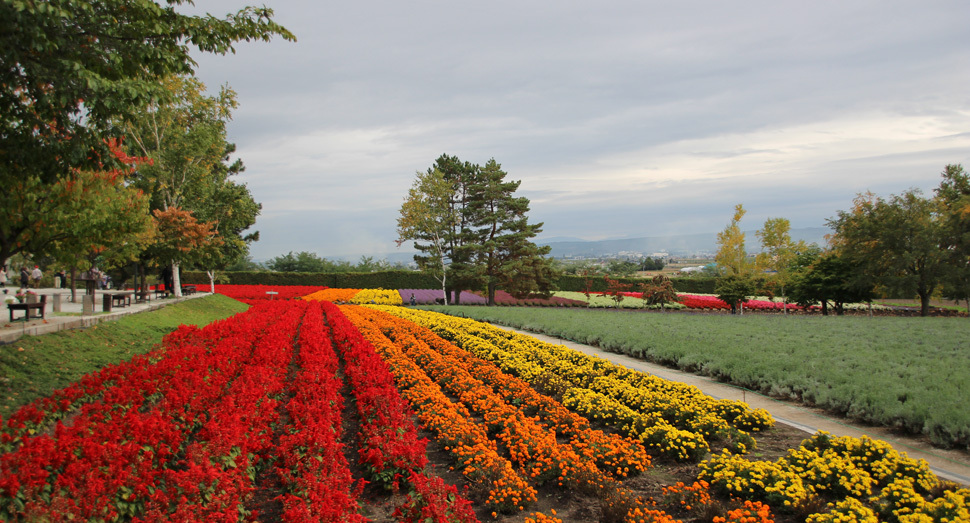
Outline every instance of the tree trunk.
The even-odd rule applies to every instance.
[[[179,268],[180,264],[177,262],[173,262],[171,266],[172,272],[172,289],[174,297],[181,297],[182,295],[181,291],[180,274]]]
[[[495,306],[495,299],[496,287],[494,283],[490,281],[487,285],[487,295],[488,293],[487,302],[487,306]]]
[[[75,282],[77,271],[76,267],[72,267],[71,272],[71,302],[76,304],[76,282]]]
[[[209,278],[210,284],[210,293],[214,294],[215,293],[214,280],[214,270],[207,270],[206,272]]]
[[[443,296],[444,304],[448,306],[449,300],[448,292],[446,286],[446,276],[447,272],[445,264],[445,259],[443,254],[439,250],[439,255],[442,271],[441,283],[442,287]]]
[[[821,300],[821,307],[823,317],[828,315],[827,300]]]
[[[930,292],[924,292],[919,294],[921,306],[920,315],[921,317],[925,317],[929,316]]]

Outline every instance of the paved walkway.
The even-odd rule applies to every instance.
[[[46,319],[34,318],[25,321],[25,311],[14,311],[15,319],[11,324],[9,312],[4,302],[15,294],[18,289],[7,285],[8,294],[4,294],[0,291],[0,309],[0,343],[9,343],[25,335],[38,335],[62,330],[87,327],[105,321],[112,321],[127,315],[150,310],[154,310],[179,301],[209,295],[205,293],[196,293],[190,296],[179,298],[168,298],[156,299],[153,292],[151,300],[145,303],[135,303],[134,299],[131,306],[121,307],[113,307],[111,312],[103,312],[102,290],[96,292],[94,312],[92,315],[83,315],[82,297],[85,293],[83,289],[77,292],[77,303],[70,302],[71,294],[70,289],[41,288],[33,291],[47,296]],[[53,312],[54,294],[61,294],[61,312]]]
[[[752,391],[716,381],[709,378],[668,368],[624,355],[605,351],[598,348],[552,337],[496,325],[500,328],[526,334],[547,342],[566,346],[584,353],[603,358],[632,369],[652,374],[662,378],[696,386],[705,393],[715,398],[746,401],[752,408],[762,408],[770,412],[777,422],[785,424],[806,432],[806,437],[819,431],[825,431],[837,436],[847,436],[860,437],[864,435],[890,443],[897,451],[906,453],[909,457],[926,460],[938,477],[970,486],[970,455],[963,452],[935,448],[925,441],[897,435],[882,427],[866,427],[856,426],[830,416],[822,411],[792,403],[776,400]]]

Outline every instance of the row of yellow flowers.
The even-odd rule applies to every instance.
[[[402,299],[399,291],[393,289],[389,290],[381,289],[360,289],[328,288],[317,291],[301,298],[308,301],[323,301],[362,304],[395,305],[402,305]]]
[[[614,499],[627,510],[647,505],[619,486],[616,480],[641,472],[649,465],[649,459],[642,445],[633,440],[590,429],[588,421],[570,412],[551,398],[538,394],[524,382],[503,373],[491,363],[485,362],[435,335],[429,330],[413,323],[375,310],[364,312],[356,309],[355,320],[365,321],[378,328],[444,389],[481,418],[489,434],[493,434],[527,478],[539,485],[552,481],[563,487],[593,493],[604,499]],[[569,437],[568,443],[559,443],[556,438],[558,433]]]
[[[776,461],[752,461],[726,452],[715,456],[701,464],[700,479],[709,482],[714,492],[748,500],[760,500],[780,509],[792,511],[821,502],[830,502],[825,512],[808,515],[807,523],[833,523],[842,521],[918,523],[970,521],[970,490],[938,480],[925,461],[912,459],[898,453],[888,443],[870,438],[834,437],[821,431]]]
[[[710,398],[695,387],[665,380],[620,366],[608,361],[469,319],[457,318],[427,311],[387,307],[376,307],[422,325],[481,358],[494,362],[503,370],[521,378],[540,391],[563,396],[564,406],[585,416],[599,419],[642,441],[651,453],[682,461],[700,461],[709,451],[708,439],[724,440],[736,452],[743,452],[755,443],[746,431],[758,431],[773,425],[772,417],[764,410],[752,410],[743,402]]]

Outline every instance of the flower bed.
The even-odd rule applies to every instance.
[[[698,461],[708,450],[708,439],[726,440],[739,452],[754,444],[747,431],[757,431],[770,426],[774,420],[764,410],[752,410],[741,402],[712,399],[695,388],[626,369],[607,361],[468,319],[451,317],[427,311],[376,307],[380,310],[402,317],[431,329],[436,333],[479,357],[494,362],[507,372],[519,377],[538,389],[562,395],[565,406],[583,415],[606,421],[627,434],[640,439],[651,451],[675,460]]]
[[[302,299],[308,301],[319,301],[340,302],[349,303],[361,289],[348,289],[326,288],[303,296]]]
[[[283,485],[284,521],[363,521],[357,516],[359,487],[353,480],[341,449],[354,441],[341,433],[342,381],[336,378],[338,360],[332,351],[319,304],[290,300],[262,301],[246,312],[203,328],[182,327],[166,337],[160,350],[107,369],[16,413],[4,424],[0,468],[0,520],[157,520],[230,521],[258,518],[250,506],[260,471],[279,474]],[[394,466],[411,473],[400,479],[413,493],[399,508],[401,513],[420,514],[429,507],[468,519],[467,505],[453,488],[421,472],[423,446],[385,444],[388,440],[366,443],[361,451],[379,471]],[[386,395],[389,377],[370,367],[357,378],[375,379],[373,390],[366,381],[356,381],[360,393],[377,390]],[[68,426],[53,422],[69,408],[79,409]],[[387,430],[385,417],[379,417],[374,435]],[[408,437],[393,425],[388,437]],[[383,449],[379,458],[372,455],[375,444]],[[398,419],[408,419],[407,413],[397,412]]]
[[[415,299],[415,303],[419,305],[433,305],[439,300],[443,299],[443,295],[441,289],[398,289],[404,304],[409,304],[412,294]],[[486,300],[480,296],[463,290],[460,294],[459,302],[464,305],[482,305],[486,304]]]
[[[495,301],[496,305],[507,306],[529,306],[562,307],[585,306],[585,302],[581,302],[577,300],[565,298],[553,295],[551,298],[527,298],[519,299],[502,290],[495,290]]]
[[[319,286],[282,286],[260,285],[216,285],[216,292],[250,305],[262,300],[279,299],[292,299],[301,297],[306,295],[327,288]],[[276,294],[267,294],[269,291]]]

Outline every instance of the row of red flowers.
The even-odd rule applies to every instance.
[[[328,288],[323,286],[274,285],[234,285],[226,284],[216,286],[216,292],[247,304],[252,305],[260,301],[277,299],[286,300],[302,297],[317,291]]]

